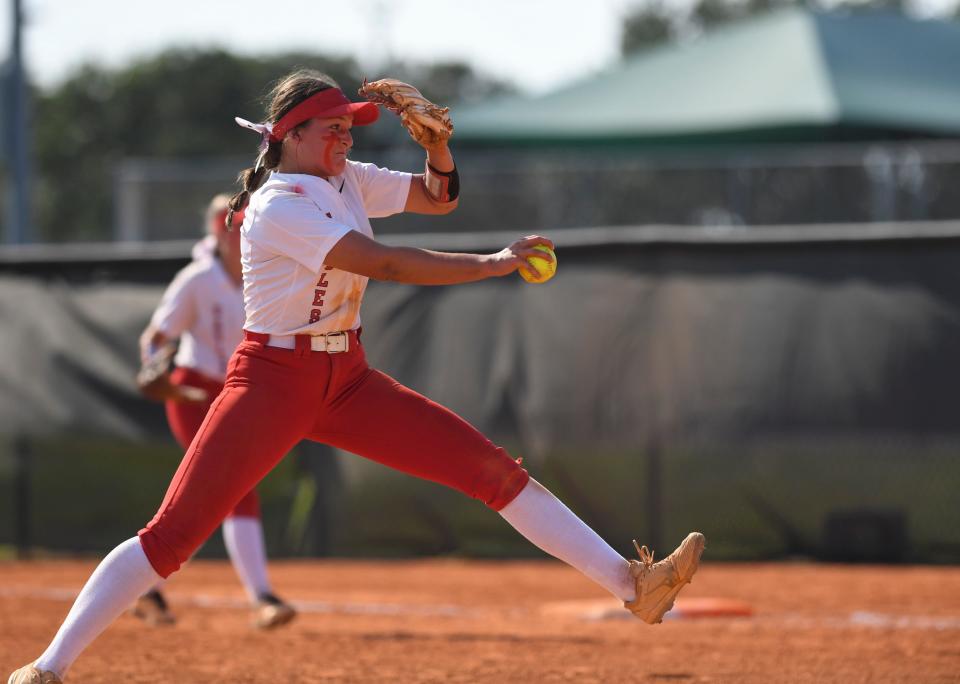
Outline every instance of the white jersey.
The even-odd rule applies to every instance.
[[[170,339],[181,339],[175,359],[176,365],[191,368],[210,378],[221,382],[225,379],[227,362],[242,339],[242,330],[244,319],[242,288],[231,279],[219,258],[211,257],[195,260],[180,271],[168,287],[151,320],[152,325]]]
[[[412,174],[383,169],[371,164],[348,161],[343,175],[328,179],[305,174],[272,173],[266,183],[252,195],[243,221],[241,245],[247,330],[274,335],[314,334],[355,329],[360,325],[359,309],[368,277],[326,267],[323,261],[335,244],[352,229],[370,237],[374,236],[368,219],[387,216],[403,211],[409,191]]]

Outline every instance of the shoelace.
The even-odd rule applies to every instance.
[[[639,559],[643,564],[649,568],[654,564],[654,552],[650,551],[645,545],[641,546],[638,543],[636,539],[632,540],[639,557]]]

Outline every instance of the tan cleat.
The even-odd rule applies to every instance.
[[[149,625],[154,626],[171,625],[175,623],[175,618],[170,611],[167,603],[161,592],[155,589],[152,589],[138,598],[132,610],[132,614],[145,622]]]
[[[20,668],[11,674],[8,680],[8,684],[62,684],[62,679],[55,673],[51,671],[42,671],[36,668],[33,663]]]
[[[267,630],[289,623],[296,615],[295,609],[291,606],[272,594],[262,594],[259,599],[254,612],[253,626],[258,629]]]
[[[653,555],[646,546],[640,547],[634,539],[640,561],[630,561],[629,571],[636,583],[636,597],[633,601],[625,602],[624,606],[635,615],[649,624],[656,624],[662,622],[664,614],[672,608],[676,597],[685,584],[690,582],[698,568],[701,556],[705,546],[705,536],[698,532],[691,532],[671,555],[657,563],[653,563]]]

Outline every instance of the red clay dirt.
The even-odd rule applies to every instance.
[[[81,656],[71,670],[67,683],[166,682],[485,682],[756,682],[931,683],[960,681],[960,567],[865,567],[800,564],[706,564],[682,596],[723,598],[748,602],[755,610],[752,617],[672,619],[652,628],[628,616],[606,593],[558,562],[492,562],[428,560],[369,562],[341,561],[273,562],[271,573],[277,592],[305,609],[292,624],[268,634],[253,631],[238,582],[226,562],[195,561],[170,581],[166,591],[179,622],[173,627],[150,628],[125,614]],[[93,568],[95,560],[0,563],[0,677],[39,655],[65,616],[71,599]]]

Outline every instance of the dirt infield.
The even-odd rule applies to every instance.
[[[555,562],[477,562],[436,560],[393,562],[277,562],[270,567],[277,590],[304,610],[292,625],[267,634],[252,631],[240,588],[227,563],[196,561],[168,583],[168,595],[180,621],[173,627],[149,628],[125,614],[76,663],[67,682],[526,682],[960,682],[960,568],[827,566],[804,564],[735,565],[707,564],[683,595],[690,598],[711,597],[747,601],[755,611],[751,617],[670,619],[653,628],[631,618],[575,572]],[[40,653],[65,615],[71,599],[94,566],[93,560],[0,564],[0,670],[4,675]]]

